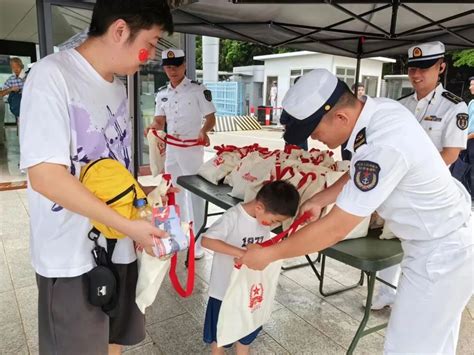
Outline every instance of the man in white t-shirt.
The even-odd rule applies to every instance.
[[[152,245],[152,235],[163,236],[164,232],[143,220],[132,221],[124,218],[93,195],[77,180],[82,166],[100,158],[114,158],[130,170],[133,166],[131,145],[132,135],[127,95],[124,85],[116,75],[133,75],[145,61],[155,56],[155,47],[163,32],[172,32],[173,26],[169,7],[164,0],[131,0],[113,1],[97,0],[93,12],[88,39],[77,48],[53,54],[39,61],[31,71],[24,88],[22,104],[22,129],[20,133],[21,168],[28,170],[28,193],[31,233],[31,259],[36,272],[39,292],[39,354],[90,354],[121,353],[121,345],[135,345],[145,338],[144,318],[135,304],[137,269],[134,242],[146,247]],[[117,270],[119,287],[114,315],[109,317],[102,309],[89,303],[88,295],[93,292],[88,283],[88,272],[96,266],[91,252],[95,244],[87,238],[91,225],[90,219],[101,222],[129,236],[119,240],[113,252],[112,260]],[[105,247],[105,239],[101,236],[98,242]]]

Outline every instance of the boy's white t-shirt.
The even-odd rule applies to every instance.
[[[21,105],[20,149],[21,153],[21,168],[25,169],[41,163],[53,163],[66,166],[70,173],[78,178],[82,166],[101,157],[109,157],[119,160],[130,170],[132,166],[131,142],[132,136],[127,96],[123,83],[116,77],[111,84],[102,78],[82,55],[73,48],[45,57],[32,68],[24,87]],[[32,264],[37,273],[45,277],[72,277],[81,275],[91,270],[95,265],[91,252],[95,244],[86,237],[91,227],[89,219],[83,216],[64,209],[33,190],[29,183],[28,194],[31,232],[30,232]],[[131,238],[125,238],[118,241],[112,257],[115,264],[128,264],[137,259]],[[105,240],[102,236],[99,243],[105,246]]]
[[[249,215],[244,209],[240,203],[226,211],[205,233],[206,238],[221,240],[229,244],[243,249],[247,244],[260,243],[269,239],[271,235],[270,232],[270,227],[259,224],[256,218]],[[223,300],[229,284],[234,265],[234,257],[216,252],[214,254],[209,289],[209,296],[219,300]]]

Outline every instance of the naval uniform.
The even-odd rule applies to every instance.
[[[212,102],[211,92],[204,86],[185,77],[179,85],[174,88],[169,84],[161,88],[156,95],[156,103],[155,116],[166,116],[167,133],[180,139],[197,139],[205,116],[214,113],[216,110]],[[176,187],[176,180],[179,176],[196,174],[204,159],[204,151],[203,146],[198,146],[186,148],[177,147],[167,144],[166,149],[165,171],[171,174],[173,183]],[[181,213],[183,221],[194,221],[195,228],[199,229],[204,220],[204,200],[184,189],[177,196],[177,202],[181,208]]]
[[[451,176],[439,153],[434,149],[433,144],[409,111],[398,103],[388,99],[368,97],[346,147],[353,153],[350,171],[351,180],[345,185],[336,202],[337,206],[348,213],[366,218],[376,210],[385,220],[388,226],[401,240],[404,256],[401,264],[402,274],[386,334],[384,349],[386,354],[427,353],[455,354],[462,312],[470,298],[473,290],[474,264],[470,196],[461,184]]]
[[[415,117],[436,147],[437,150],[441,152],[444,148],[458,148],[465,149],[467,142],[467,130],[468,122],[467,107],[464,101],[460,98],[448,91],[444,90],[442,84],[438,84],[436,88],[422,99],[418,100],[415,92],[400,99],[399,102],[407,108]],[[378,272],[378,277],[393,285],[397,285],[400,273],[400,266],[396,265]],[[379,290],[379,296],[386,295],[391,298],[395,296],[396,290],[388,286],[382,284]]]
[[[422,99],[418,100],[416,93],[410,95],[399,100],[399,102],[411,111],[435,145],[438,151],[442,151],[445,148],[458,148],[465,149],[467,142],[467,133],[468,121],[467,106],[465,102],[460,98],[448,91],[444,90],[443,85],[440,83],[435,89]]]

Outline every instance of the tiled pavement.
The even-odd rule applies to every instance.
[[[356,330],[363,313],[362,304],[365,293],[364,287],[326,298],[318,294],[318,281],[308,267],[281,273],[272,319],[253,345],[253,354],[344,354]],[[28,247],[29,243],[28,210],[25,190],[0,192],[0,354],[34,354],[38,353],[37,336],[37,295],[34,273],[30,264]],[[126,349],[126,354],[194,354],[207,353],[208,349],[202,342],[202,328],[212,256],[206,252],[205,258],[197,262],[197,275],[194,293],[189,299],[182,299],[173,291],[168,281],[164,283],[153,306],[147,310],[147,336],[143,343]],[[474,298],[464,312],[457,354],[472,354],[474,347]],[[328,288],[353,284],[358,278],[358,271],[330,259],[327,270],[327,284]],[[356,350],[356,354],[382,354],[384,331],[362,338]],[[373,312],[370,324],[386,321],[389,314],[388,310]]]

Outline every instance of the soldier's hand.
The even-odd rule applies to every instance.
[[[315,221],[319,219],[322,213],[324,206],[321,205],[317,200],[309,199],[309,200],[303,203],[300,208],[299,212],[299,216],[301,216],[307,212],[311,215],[309,222],[311,222]]]
[[[157,123],[154,120],[149,126],[144,129],[144,134],[145,138],[146,138],[150,129],[157,129],[159,128]]]
[[[206,132],[200,131],[199,135],[198,136],[198,141],[203,143],[204,146],[210,146],[210,139]]]

